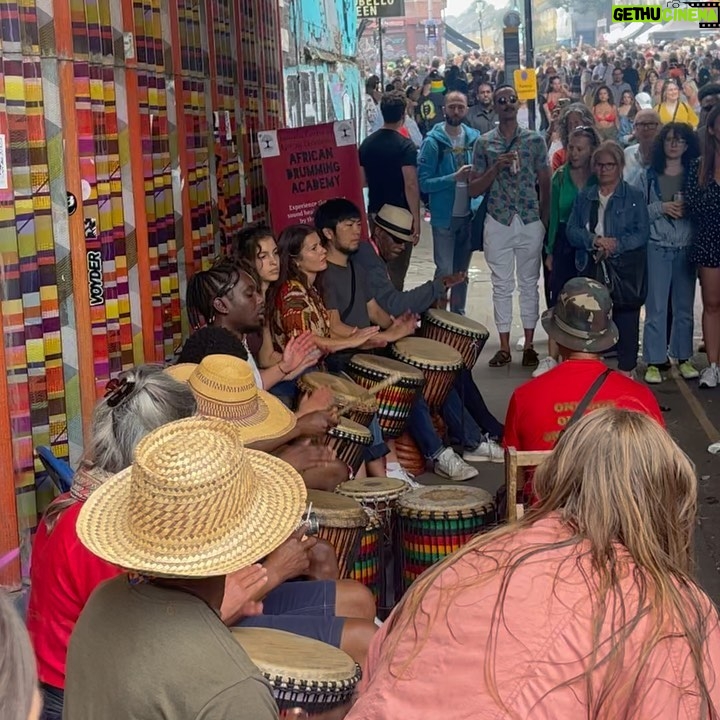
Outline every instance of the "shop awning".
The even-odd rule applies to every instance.
[[[480,48],[479,44],[463,35],[445,23],[443,23],[445,35],[445,39],[449,42],[455,45],[464,51],[469,52]]]

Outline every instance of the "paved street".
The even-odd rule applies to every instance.
[[[672,378],[653,388],[665,415],[669,431],[694,462],[698,471],[700,512],[696,539],[699,580],[716,602],[720,602],[720,457],[707,452],[708,444],[720,440],[720,391],[698,391],[697,382]],[[531,370],[520,367],[521,352],[514,353],[512,365],[497,369],[488,368],[487,362],[499,347],[492,315],[490,274],[482,254],[475,252],[470,271],[468,316],[485,325],[490,331],[490,337],[473,373],[488,405],[498,419],[503,420],[509,399],[513,389],[530,378]],[[434,269],[430,228],[425,223],[420,243],[415,249],[406,285],[410,289],[432,277]],[[478,465],[481,475],[470,483],[494,493],[503,481],[503,465],[483,463]],[[523,335],[516,304],[512,338],[513,347]],[[545,333],[539,326],[536,345],[541,358],[547,349]],[[700,303],[696,303],[695,334],[699,344],[701,336],[700,325]],[[425,483],[444,482],[441,478],[428,474],[419,479]],[[704,355],[695,358],[701,368],[706,361]]]

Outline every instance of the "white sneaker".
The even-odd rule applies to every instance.
[[[504,449],[497,443],[485,435],[485,438],[478,446],[475,450],[463,452],[463,459],[467,462],[485,462],[504,463]]]
[[[700,374],[699,385],[700,388],[715,388],[718,384],[720,373],[716,365],[712,365],[702,370]]]
[[[391,463],[386,466],[386,477],[397,479],[406,483],[411,488],[418,488],[423,486],[420,483],[414,480],[412,475],[407,472],[399,463]]]
[[[469,465],[458,455],[450,448],[445,448],[435,462],[434,467],[435,473],[450,480],[460,482],[474,478],[479,474],[478,470]]]
[[[532,377],[536,378],[549,371],[556,367],[559,363],[553,358],[549,356],[542,359],[539,363],[536,369],[532,372]]]

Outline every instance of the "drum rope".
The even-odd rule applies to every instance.
[[[389,387],[395,384],[403,378],[403,374],[398,372],[393,373],[381,382],[371,387],[366,389],[368,394],[374,397],[379,393]],[[359,399],[352,401],[342,409],[341,409],[338,416],[346,416],[350,411],[354,410],[357,406],[365,403],[366,399],[359,398]]]

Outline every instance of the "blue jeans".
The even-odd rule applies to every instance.
[[[459,272],[467,272],[472,254],[471,243],[471,225],[472,215],[463,218],[453,217],[449,228],[432,227],[434,261],[436,266],[435,279],[444,277]],[[467,279],[462,283],[455,286],[451,289],[450,311],[464,315],[467,295]]]
[[[427,459],[432,460],[436,459],[444,449],[443,443],[438,436],[432,423],[430,412],[429,408],[423,396],[419,394],[412,406],[408,421],[407,430],[417,444],[420,450]]]
[[[672,319],[669,343],[669,355],[677,359],[686,360],[693,356],[693,313],[696,279],[695,267],[689,260],[689,247],[681,248],[665,247],[650,241],[647,252],[648,272],[648,292],[645,305],[646,311],[643,344],[643,359],[649,364],[664,364],[668,357],[668,338],[667,334],[668,314],[668,300],[670,300],[672,312]]]
[[[458,373],[454,385],[443,408],[444,419],[447,425],[451,439],[457,444],[461,444],[467,449],[475,449],[484,439],[485,434],[495,439],[502,439],[504,427],[489,410],[469,370],[464,368]]]
[[[43,707],[40,720],[62,720],[64,700],[64,691],[41,682],[40,688],[43,699]]]

